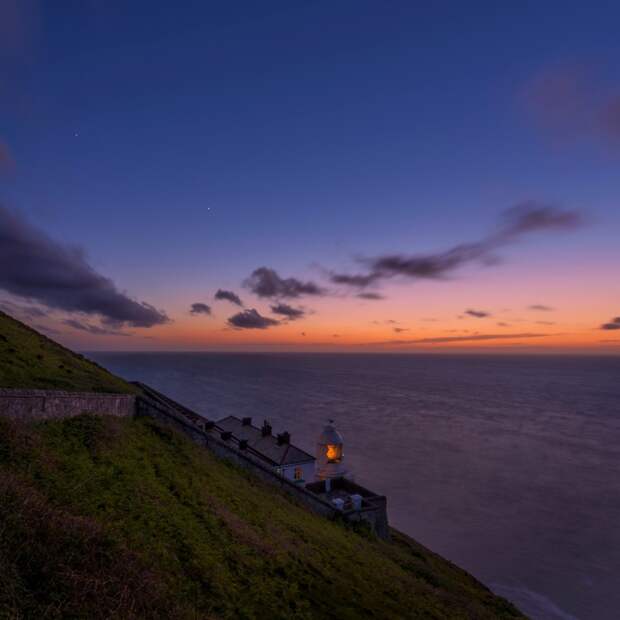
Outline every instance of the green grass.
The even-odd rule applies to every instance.
[[[71,391],[89,391],[119,393],[135,393],[137,389],[96,364],[62,346],[0,311],[0,388],[56,389]]]
[[[473,577],[396,531],[391,542],[382,542],[366,532],[310,514],[283,494],[206,451],[175,432],[152,421],[84,416],[28,426],[0,420],[0,582],[0,618],[134,618],[387,618],[522,618],[507,601],[495,596]]]
[[[512,605],[496,596],[469,575],[395,530],[391,542],[380,541],[365,530],[326,520],[293,503],[292,499],[152,420],[85,416],[30,424],[0,419],[0,619],[111,618],[229,618],[233,619],[358,618],[522,618]],[[0,387],[120,392],[136,391],[130,384],[0,312]]]

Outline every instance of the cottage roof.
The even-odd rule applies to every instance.
[[[217,427],[230,432],[237,438],[247,440],[249,446],[262,455],[277,465],[289,465],[314,461],[315,459],[312,455],[289,443],[278,443],[277,437],[271,434],[263,436],[261,429],[251,424],[244,424],[240,418],[231,415],[216,422]]]

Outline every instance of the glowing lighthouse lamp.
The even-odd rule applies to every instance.
[[[343,464],[343,436],[335,429],[333,420],[329,420],[328,424],[324,428],[317,442],[316,461],[316,478],[319,480],[330,480],[334,478],[347,476],[347,471]]]

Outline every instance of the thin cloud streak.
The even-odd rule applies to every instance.
[[[553,334],[535,333],[515,333],[511,334],[477,334],[465,336],[456,336],[434,337],[406,340],[390,340],[379,343],[372,344],[388,344],[397,345],[420,344],[437,344],[476,341],[505,340],[514,339],[522,339],[548,337]]]
[[[64,319],[61,323],[73,329],[86,332],[92,335],[119,336],[130,336],[132,334],[112,329],[104,328],[99,326],[86,323],[73,319]]]
[[[463,313],[465,314],[475,318],[484,318],[489,317],[492,315],[488,312],[480,310],[468,309]]]
[[[361,258],[357,261],[369,269],[367,273],[350,274],[331,272],[330,279],[332,283],[363,289],[382,280],[398,276],[414,279],[443,279],[463,266],[474,263],[489,265],[497,263],[496,251],[519,240],[526,235],[541,231],[557,231],[574,229],[582,224],[582,217],[578,212],[559,209],[553,206],[533,201],[527,201],[518,204],[504,211],[499,227],[496,231],[479,241],[457,245],[446,251],[433,254],[419,255],[389,254],[373,258]]]

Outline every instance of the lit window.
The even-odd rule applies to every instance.
[[[342,456],[342,445],[338,444],[328,444],[326,448],[326,454],[328,462],[337,463],[341,462]]]
[[[295,467],[294,472],[294,480],[299,481],[303,480],[303,471],[301,467]]]

